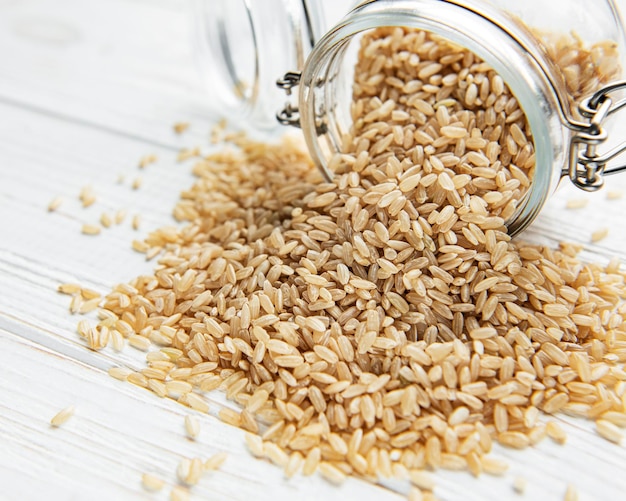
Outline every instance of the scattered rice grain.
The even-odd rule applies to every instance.
[[[190,126],[191,125],[187,122],[178,122],[173,125],[173,129],[176,134],[181,134],[186,131],[187,131]]]
[[[592,231],[591,237],[591,241],[592,243],[596,243],[606,238],[609,234],[609,228],[604,227],[593,232]]]
[[[48,205],[46,209],[50,212],[56,211],[59,208],[63,201],[63,198],[58,196],[51,200]]]
[[[101,228],[99,225],[91,224],[83,224],[81,230],[82,233],[86,235],[97,235],[101,233]]]
[[[200,423],[196,416],[190,415],[186,415],[184,419],[184,424],[186,433],[188,437],[195,440],[198,436],[200,432]]]
[[[564,501],[578,501],[579,498],[577,489],[571,484],[570,483],[567,487],[564,497]]]
[[[75,407],[72,405],[63,409],[53,416],[51,420],[50,419],[50,424],[54,427],[59,427],[66,423],[73,415],[75,411]]]
[[[580,209],[586,207],[588,204],[589,200],[585,198],[574,198],[576,199],[571,199],[567,200],[566,204],[566,208],[569,209]]]
[[[521,495],[523,495],[525,492],[527,486],[527,482],[526,478],[519,476],[517,476],[513,481],[513,490],[517,493]]]
[[[149,473],[144,473],[142,476],[142,484],[145,490],[149,491],[154,492],[160,491],[165,485],[165,481],[159,477],[153,474]]]

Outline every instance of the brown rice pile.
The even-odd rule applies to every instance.
[[[615,260],[605,267],[580,262],[574,244],[554,249],[511,241],[504,224],[528,186],[534,170],[533,145],[524,115],[502,79],[475,56],[423,32],[384,29],[364,37],[356,73],[353,108],[354,127],[334,165],[338,173],[334,183],[324,183],[301,148],[286,140],[277,147],[240,140],[236,147],[208,157],[193,167],[198,180],[183,196],[173,212],[187,226],[157,230],[146,239],[146,249],[163,249],[154,273],[117,286],[104,300],[98,326],[78,329],[94,348],[127,337],[133,346],[147,350],[147,368],[135,373],[117,369],[115,375],[204,412],[209,408],[201,394],[220,387],[241,406],[241,412],[221,410],[222,419],[250,431],[248,442],[252,452],[285,467],[287,475],[318,472],[334,483],[348,476],[409,478],[418,489],[433,489],[423,470],[441,468],[500,474],[506,466],[489,456],[493,441],[519,449],[534,444],[548,434],[540,413],[562,413],[597,420],[600,434],[617,441],[626,422],[626,340],[624,275]],[[564,442],[560,429],[551,424],[549,434]]]

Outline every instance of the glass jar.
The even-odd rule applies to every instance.
[[[290,70],[303,68],[307,57],[316,43],[349,9],[349,1],[337,0],[331,10],[326,0],[190,0],[195,48],[205,87],[215,110],[234,122],[243,121],[261,129],[271,129],[277,127],[276,113],[284,103],[284,93],[276,84],[277,79]]]
[[[467,49],[484,61],[503,79],[524,112],[532,134],[535,159],[534,173],[529,188],[507,221],[509,234],[517,234],[533,221],[563,176],[567,176],[581,189],[592,191],[602,186],[604,175],[621,171],[622,167],[607,167],[608,162],[626,149],[621,143],[601,155],[597,150],[597,145],[611,146],[605,121],[625,103],[621,99],[626,84],[619,79],[624,53],[624,31],[613,0],[597,0],[590,13],[590,3],[583,0],[432,0],[371,0],[358,3],[341,21],[331,28],[332,17],[320,2],[276,0],[272,14],[274,23],[263,17],[262,2],[213,2],[197,0],[197,5],[216,10],[237,4],[246,12],[254,48],[255,83],[239,102],[238,116],[266,125],[274,120],[275,99],[270,99],[269,82],[278,78],[278,86],[287,91],[289,101],[276,116],[281,124],[300,126],[312,158],[327,179],[332,179],[334,166],[342,151],[343,141],[353,124],[350,107],[355,65],[362,36],[374,29],[384,27],[403,27],[426,31]],[[223,66],[231,90],[240,98],[234,65],[233,46],[224,43],[224,26],[215,30],[206,26],[197,31],[202,36],[211,35],[204,46],[211,55],[201,64],[207,68]],[[584,47],[589,56],[584,66],[576,65],[577,51]],[[289,36],[278,33],[290,25]],[[288,65],[288,71],[277,72],[278,67]],[[589,70],[594,75],[581,83]],[[306,32],[307,44],[299,43]]]

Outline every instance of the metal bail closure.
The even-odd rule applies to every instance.
[[[300,128],[300,115],[298,106],[288,99],[283,109],[276,114],[277,121],[282,124]],[[289,71],[281,78],[277,80],[276,85],[286,91],[287,96],[291,96],[293,88],[299,85],[301,77],[301,72]]]
[[[604,176],[626,171],[626,165],[615,167],[607,168],[608,162],[626,151],[626,142],[622,143],[615,148],[601,155],[597,151],[597,146],[605,142],[609,136],[602,125],[606,118],[626,105],[626,98],[615,102],[611,99],[610,94],[620,90],[626,89],[626,81],[619,81],[604,87],[579,104],[579,110],[582,116],[588,120],[587,122],[569,121],[569,125],[575,132],[570,144],[569,167],[563,174],[568,176],[574,185],[585,191],[596,191],[604,185]]]

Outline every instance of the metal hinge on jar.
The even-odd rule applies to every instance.
[[[276,117],[280,124],[300,127],[300,115],[298,106],[292,102],[288,100],[283,109],[278,112]],[[301,77],[301,72],[289,71],[281,78],[277,80],[276,85],[286,91],[287,96],[291,96],[293,88],[299,85]]]
[[[607,168],[607,163],[626,151],[626,142],[622,143],[615,148],[601,155],[597,151],[597,146],[605,142],[608,136],[602,125],[606,118],[626,105],[626,98],[614,102],[610,94],[617,91],[626,89],[626,81],[619,81],[604,87],[579,104],[579,110],[582,116],[588,121],[584,123],[570,122],[570,127],[576,131],[570,145],[569,168],[564,174],[568,176],[574,185],[585,191],[596,191],[604,185],[604,176],[626,171],[626,165],[615,167]]]
[[[302,128],[300,110],[298,101],[296,96],[295,100],[288,100],[283,108],[276,115],[277,120],[283,125],[292,126]],[[288,71],[283,77],[277,80],[276,85],[285,91],[288,97],[292,96],[294,88],[300,85],[302,73],[295,71]],[[316,135],[322,135],[328,133],[328,127],[326,111],[322,106],[315,110],[314,124]],[[322,85],[324,81],[320,79],[315,81],[315,85]]]

